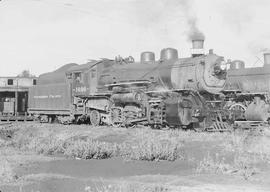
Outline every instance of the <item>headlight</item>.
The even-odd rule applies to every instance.
[[[216,76],[219,80],[220,79],[224,80],[226,78],[227,70],[227,63],[224,61],[220,61],[214,65],[214,69],[212,75]]]
[[[220,69],[222,70],[226,70],[227,68],[227,63],[224,61],[223,60],[220,64]]]

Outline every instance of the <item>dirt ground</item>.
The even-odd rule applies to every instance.
[[[192,131],[174,130],[155,130],[145,127],[129,128],[116,128],[103,126],[99,127],[93,127],[89,125],[72,125],[30,123],[14,123],[0,126],[0,192],[13,191],[23,191],[43,192],[47,191],[88,192],[153,191],[157,192],[170,191],[201,191],[205,192],[226,191],[270,191],[270,128],[266,127],[263,131],[246,131],[240,130],[230,133],[200,133]]]

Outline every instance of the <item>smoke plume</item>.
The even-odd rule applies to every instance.
[[[184,19],[187,25],[186,35],[187,35],[188,40],[193,40],[197,39],[204,40],[205,38],[204,34],[203,33],[199,28],[198,23],[198,19],[196,14],[194,10],[194,1],[192,0],[170,0],[169,2],[171,3],[171,7],[175,7],[174,11],[180,11],[182,12],[182,16]]]
[[[183,21],[187,24],[181,29],[185,30],[184,34],[186,35],[188,40],[199,39],[204,39],[205,37],[203,33],[198,26],[198,19],[196,14],[194,10],[194,6],[195,4],[194,0],[153,0],[145,1],[137,0],[132,3],[132,7],[134,8],[136,17],[134,21],[138,24],[147,29],[148,28],[155,29],[160,33],[164,32],[163,35],[169,38],[175,29],[175,25],[182,25]],[[132,13],[132,10],[129,10],[129,13]]]
[[[197,23],[197,19],[194,15],[194,17],[189,17],[188,20],[188,24],[189,28],[188,37],[189,40],[199,40],[197,39],[204,40],[205,38],[205,37],[202,31],[200,31],[200,29],[198,27]]]
[[[199,40],[197,39],[204,40],[205,38],[205,37],[202,31],[199,29],[198,24],[198,19],[196,13],[195,14],[193,10],[193,6],[194,2],[191,0],[182,0],[182,6],[184,13],[184,15],[186,19],[188,29],[187,34],[188,40]]]

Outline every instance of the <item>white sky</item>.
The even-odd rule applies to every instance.
[[[199,29],[203,32],[206,38],[205,49],[213,48],[214,52],[227,58],[244,60],[248,66],[253,66],[257,59],[256,56],[262,59],[262,50],[270,47],[270,0],[157,0],[1,0],[0,5],[0,76],[16,75],[26,69],[36,75],[54,70],[67,63],[75,62],[80,64],[85,63],[88,59],[113,58],[117,55],[125,57],[131,55],[138,61],[141,51],[154,51],[158,59],[161,48],[173,47],[178,49],[180,57],[190,56],[190,43],[187,38],[189,29],[187,22],[190,17],[196,17]],[[259,61],[256,65],[263,65]]]

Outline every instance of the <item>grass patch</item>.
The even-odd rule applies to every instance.
[[[208,153],[206,157],[201,161],[198,164],[198,165],[196,169],[196,173],[204,173],[225,174],[235,174],[241,176],[246,180],[247,180],[252,176],[258,173],[258,171],[255,167],[254,163],[252,162],[250,157],[246,156],[243,154],[239,154],[235,155],[233,162],[229,163],[226,163],[224,157],[221,157],[217,154],[214,155],[216,156],[212,156]]]
[[[158,161],[163,160],[174,161],[174,160],[182,158],[181,151],[182,144],[175,140],[161,140],[156,138],[152,138],[150,139],[143,139],[136,143],[137,144],[133,143],[132,144],[128,143],[121,145],[121,154],[126,158],[124,159],[137,160]]]
[[[101,182],[95,182],[93,186],[85,186],[84,192],[127,192],[129,191],[132,192],[165,192],[172,191],[172,187],[160,184],[155,184],[137,183],[123,182],[111,183],[107,183],[103,181],[99,181]]]
[[[260,172],[259,171],[255,166],[255,163],[250,156],[241,154],[240,155],[236,155],[236,157],[234,159],[233,173],[235,173],[241,176],[246,180],[247,180],[252,176]]]
[[[225,163],[225,158],[219,158],[219,156],[217,153],[214,157],[212,156],[208,153],[206,157],[201,161],[198,164],[196,169],[196,173],[228,173],[228,172],[231,168],[231,166],[229,164]]]
[[[15,173],[13,171],[11,163],[8,160],[8,159],[1,157],[0,160],[0,183],[6,183],[14,181],[18,178],[17,177]]]
[[[119,148],[117,144],[113,144],[109,143],[96,141],[88,138],[87,140],[78,140],[74,141],[70,140],[70,141],[64,143],[63,148],[63,153],[67,156],[75,158],[90,159],[105,159],[110,158],[117,155]]]
[[[270,163],[270,135],[266,135],[262,132],[257,132],[256,130],[254,131],[250,131],[234,133],[228,136],[228,137],[223,144],[224,148],[228,151],[230,151],[241,154],[249,154],[249,156],[253,157],[253,162],[255,159],[258,163],[259,161],[263,162]]]
[[[34,152],[39,154],[50,155],[63,154],[70,158],[93,159],[105,159],[113,157],[123,157],[127,160],[136,160],[157,161],[164,160],[173,161],[177,159],[182,158],[181,151],[182,144],[179,138],[173,137],[169,134],[162,134],[163,132],[145,129],[138,129],[131,131],[133,137],[121,143],[102,142],[92,138],[91,135],[81,135],[79,134],[75,135],[72,131],[69,138],[67,132],[64,138],[62,132],[56,134],[54,129],[36,129],[33,127],[28,127],[28,128],[20,130],[16,133],[12,141],[11,145],[21,150]]]

